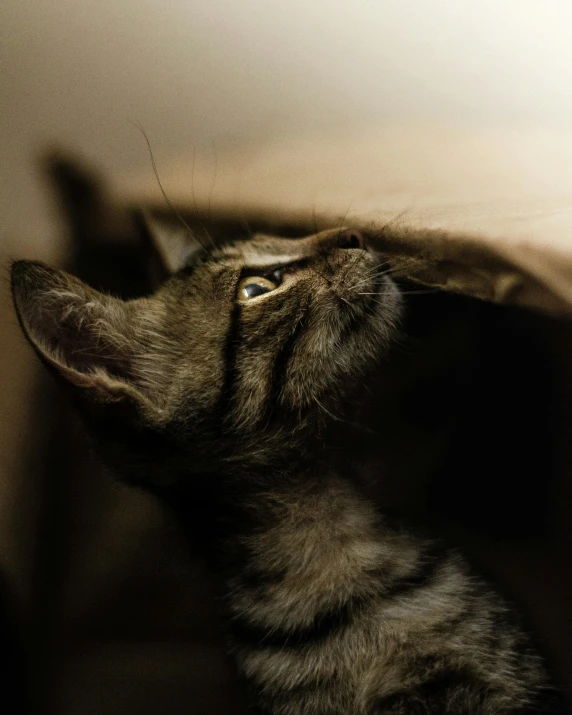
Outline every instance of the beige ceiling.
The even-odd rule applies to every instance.
[[[567,0],[540,3],[533,0],[420,0],[411,4],[397,0],[292,0],[286,4],[271,0],[99,0],[64,0],[27,3],[20,0],[4,0],[0,5],[0,153],[0,239],[11,252],[47,255],[55,249],[55,229],[49,229],[50,207],[34,173],[33,159],[47,144],[56,143],[77,149],[118,177],[137,172],[153,181],[145,146],[132,121],[146,127],[160,166],[182,156],[190,157],[195,146],[212,162],[230,144],[255,144],[261,139],[320,135],[323,131],[407,121],[426,121],[458,125],[499,123],[564,126],[572,122],[572,45],[569,41],[572,6]]]

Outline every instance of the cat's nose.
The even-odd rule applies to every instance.
[[[365,249],[365,243],[362,235],[359,231],[352,229],[348,229],[339,234],[336,247],[344,249]]]

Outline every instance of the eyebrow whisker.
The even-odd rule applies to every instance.
[[[207,250],[207,248],[198,237],[185,220],[180,213],[173,205],[166,193],[160,179],[153,151],[147,134],[144,128],[136,123],[132,122],[136,128],[140,131],[146,143],[150,157],[153,171],[163,197],[168,207],[176,218],[177,218],[192,236],[195,237],[200,246],[205,250]],[[205,232],[211,241],[211,244],[215,245],[206,229]]]

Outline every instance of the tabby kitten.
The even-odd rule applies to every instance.
[[[18,261],[12,267],[13,298],[23,330],[44,362],[75,399],[94,437],[99,454],[120,479],[152,490],[177,516],[190,537],[202,545],[222,595],[230,647],[250,695],[253,711],[262,715],[478,715],[564,712],[549,687],[545,669],[504,603],[471,572],[459,554],[398,527],[378,513],[347,478],[337,446],[343,408],[360,395],[368,375],[379,368],[393,344],[403,302],[380,257],[368,250],[360,233],[329,231],[298,240],[260,236],[218,247],[195,247],[184,241],[159,242],[166,263],[177,272],[151,297],[125,302],[93,290],[75,278],[36,262]]]

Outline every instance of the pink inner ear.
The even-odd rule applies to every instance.
[[[20,261],[12,266],[12,282],[14,302],[26,336],[43,359],[65,379],[78,387],[89,389],[91,395],[106,401],[115,401],[127,397],[157,410],[156,400],[162,398],[160,370],[150,370],[146,367],[153,359],[147,346],[142,344],[142,335],[147,335],[141,304],[130,303],[99,293],[72,276],[37,262]]]
[[[131,330],[125,316],[120,316],[121,308],[114,306],[106,306],[100,302],[92,300],[85,302],[79,295],[67,294],[59,297],[47,295],[43,297],[53,309],[43,310],[42,324],[38,326],[42,341],[49,350],[55,360],[81,373],[91,373],[97,370],[103,370],[111,376],[122,379],[129,379],[132,350],[126,335],[110,321],[114,316],[116,320],[123,318],[122,330]]]
[[[118,379],[126,380],[130,377],[134,340],[132,321],[127,318],[126,303],[98,293],[71,276],[38,263],[30,262],[19,262],[12,267],[12,281],[15,305],[28,338],[41,355],[70,379],[73,371],[87,375],[97,372]]]
[[[70,384],[89,391],[89,396],[103,402],[114,402],[122,400],[129,394],[142,398],[135,386],[132,372],[133,360],[133,345],[120,327],[128,333],[133,331],[122,304],[117,305],[93,300],[85,302],[80,296],[69,293],[52,291],[36,299],[40,306],[39,310],[34,311],[34,319],[28,323],[30,339],[47,362]],[[113,320],[119,324],[114,326]]]

